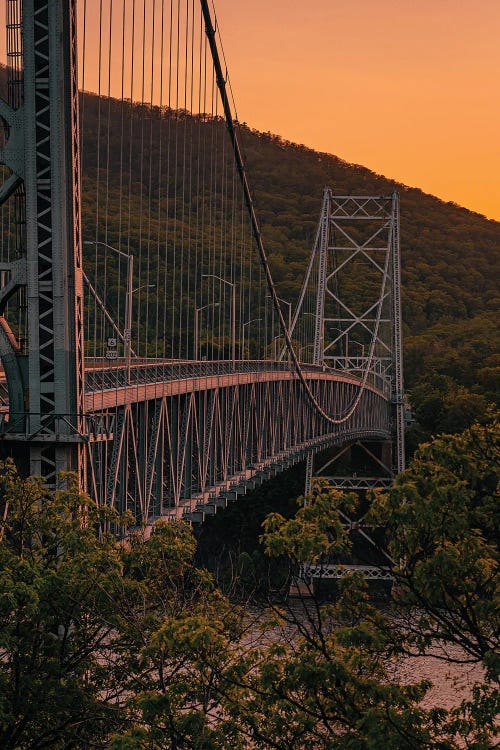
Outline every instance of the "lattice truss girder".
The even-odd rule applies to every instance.
[[[394,578],[391,567],[387,565],[382,566],[368,565],[355,565],[328,563],[320,563],[315,565],[309,564],[304,566],[302,574],[305,578],[316,579],[334,579],[338,580],[349,577],[354,573],[361,573],[366,581],[383,581],[392,582]]]
[[[82,449],[76,436],[83,436],[83,322],[78,109],[76,30],[76,0],[10,0],[7,4],[7,53],[9,61],[9,103],[0,102],[0,114],[5,124],[6,145],[0,152],[0,160],[11,172],[0,189],[0,205],[14,196],[17,240],[15,257],[2,249],[2,287],[0,291],[0,353],[8,382],[10,419],[6,426],[11,438],[20,437],[16,452],[24,471],[43,476],[49,485],[54,485],[59,470],[78,470],[82,487],[86,473]],[[28,433],[41,439],[26,440]]]
[[[101,439],[91,440],[87,445],[88,486],[98,502],[123,510],[131,510],[138,522],[148,522],[160,516],[177,517],[209,506],[242,492],[258,479],[262,480],[306,457],[307,453],[360,436],[383,439],[390,435],[390,408],[384,396],[373,389],[366,389],[359,407],[347,423],[334,427],[317,417],[304,401],[299,383],[293,379],[256,381],[129,403],[94,415],[94,420],[101,420],[107,425],[108,439],[100,432]],[[318,381],[315,385],[316,394],[328,408],[333,409],[342,401],[351,400],[358,385],[333,380]]]
[[[324,191],[322,209],[315,241],[300,297],[291,326],[292,339],[303,360],[355,375],[364,383],[372,383],[387,393],[394,406],[393,422],[394,444],[393,468],[396,473],[404,468],[403,398],[401,331],[399,212],[397,193],[387,196],[335,196],[329,188]]]

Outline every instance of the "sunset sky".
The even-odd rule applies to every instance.
[[[276,132],[288,139],[340,157],[500,220],[500,0],[316,0],[308,2],[289,0],[254,0],[250,3],[228,0],[216,0],[216,7],[240,119],[261,130]]]
[[[214,0],[239,118],[253,127],[363,165],[382,174],[500,220],[500,0],[289,0]],[[113,7],[112,0],[79,0],[80,19],[87,10],[86,89],[97,90],[90,77],[98,56],[99,7]],[[136,24],[143,8],[160,7],[163,0],[115,0],[113,14],[114,51],[119,44],[120,31],[116,26],[123,6],[128,14],[136,7]],[[133,98],[140,98],[140,86],[136,85]],[[190,0],[179,0],[188,7]],[[118,54],[114,64],[120,66]]]

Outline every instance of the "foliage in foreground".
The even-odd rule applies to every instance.
[[[120,523],[109,511],[100,510],[69,481],[68,488],[48,496],[38,480],[19,480],[10,466],[4,467],[2,494],[4,517],[0,547],[0,746],[6,749],[200,750],[302,749],[377,750],[433,749],[454,750],[464,743],[473,750],[488,750],[495,746],[494,718],[498,708],[498,549],[497,545],[498,425],[494,422],[457,436],[443,436],[422,447],[411,466],[392,491],[374,498],[372,518],[389,526],[393,558],[399,560],[396,613],[383,613],[370,603],[362,582],[355,576],[345,580],[337,602],[321,606],[313,597],[280,607],[272,603],[265,614],[239,611],[216,589],[210,576],[192,564],[196,541],[184,523],[158,524],[147,542],[140,533],[121,544],[94,531],[104,520]],[[318,555],[343,554],[350,543],[336,509],[353,501],[322,486],[316,490],[289,520],[273,513],[264,524],[263,539],[268,556],[285,558],[293,569]],[[398,684],[393,663],[405,654],[429,654],[437,646],[454,649],[451,658],[482,664],[485,679],[474,687],[472,698],[451,712],[421,705],[430,684]]]
[[[419,448],[409,469],[398,478],[393,489],[378,497],[372,508],[372,519],[385,524],[391,537],[390,549],[394,559],[402,562],[395,571],[398,582],[397,604],[411,610],[414,624],[411,636],[414,645],[421,650],[432,643],[457,644],[464,650],[467,660],[484,663],[491,678],[498,680],[500,673],[500,635],[498,530],[500,526],[499,484],[500,434],[498,421],[494,419],[486,426],[475,425],[460,435],[441,435]]]
[[[109,747],[109,735],[122,732],[129,726],[132,701],[166,685],[166,695],[172,687],[172,708],[180,718],[183,684],[191,702],[198,688],[183,671],[182,629],[189,637],[212,640],[219,629],[237,631],[238,615],[215,590],[209,577],[192,565],[196,542],[189,527],[184,523],[158,524],[147,544],[142,535],[133,535],[122,545],[110,535],[96,533],[97,527],[121,521],[111,511],[98,509],[88,497],[79,493],[73,477],[68,477],[68,488],[49,495],[37,479],[20,480],[11,465],[5,466],[2,478],[3,521],[0,530],[0,746],[3,750],[91,748]],[[179,649],[167,659],[161,645],[169,632],[175,633]],[[189,735],[187,718],[183,716],[182,735]],[[175,744],[175,727],[170,734]]]

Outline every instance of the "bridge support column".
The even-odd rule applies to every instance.
[[[22,154],[18,170],[24,183],[25,203],[25,229],[22,253],[23,277],[17,279],[17,286],[25,286],[27,303],[27,348],[23,352],[18,342],[11,341],[12,352],[18,360],[27,358],[27,368],[6,368],[10,392],[20,394],[10,405],[11,413],[5,437],[13,442],[13,451],[17,457],[26,456],[30,474],[42,476],[49,486],[54,486],[59,471],[77,470],[81,487],[85,487],[83,384],[84,377],[82,271],[80,226],[78,88],[76,34],[76,0],[22,0],[23,74],[23,100],[15,114],[14,140]],[[25,411],[21,416],[12,412],[21,402]],[[2,360],[9,360],[8,351],[2,346]]]
[[[392,582],[391,572],[392,560],[384,547],[383,529],[376,529],[365,523],[365,516],[369,507],[368,493],[375,488],[389,488],[393,481],[394,475],[392,470],[395,445],[392,441],[368,442],[358,440],[336,450],[332,458],[319,462],[315,472],[312,457],[310,470],[308,461],[306,472],[306,486],[313,486],[315,476],[327,481],[332,488],[342,491],[356,493],[359,499],[354,513],[347,514],[339,509],[339,514],[345,530],[349,533],[352,544],[352,556],[344,560],[324,560],[317,564],[304,566],[303,575],[308,587],[312,589],[314,579],[339,579],[355,571],[362,572],[366,580]],[[308,478],[308,469],[311,473]]]
[[[26,190],[26,205],[28,328],[28,377],[30,433],[41,430],[48,440],[30,451],[31,473],[40,474],[52,485],[59,470],[78,470],[82,486],[85,474],[81,447],[83,403],[83,308],[79,183],[79,142],[76,29],[76,0],[25,0],[23,4]]]

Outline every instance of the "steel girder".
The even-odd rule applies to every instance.
[[[22,97],[13,111],[5,102],[0,102],[0,115],[9,128],[9,137],[0,157],[13,173],[0,198],[2,202],[12,194],[11,187],[22,181],[25,198],[25,229],[19,259],[1,265],[7,282],[0,291],[2,316],[9,297],[20,287],[26,289],[27,309],[27,344],[25,348],[15,339],[6,317],[0,319],[0,352],[8,381],[10,418],[5,424],[13,450],[24,472],[42,476],[49,485],[55,485],[59,470],[77,470],[82,488],[86,477],[82,446],[85,438],[82,268],[80,222],[79,138],[76,33],[76,0],[18,0],[22,37]]]
[[[303,577],[307,579],[313,579],[318,578],[325,579],[340,579],[349,577],[354,573],[361,573],[366,581],[386,581],[392,583],[394,579],[390,566],[360,565],[355,565],[328,563],[318,563],[305,565],[302,572]]]
[[[300,382],[293,378],[263,379],[260,372],[250,381],[181,392],[120,405],[95,414],[108,428],[92,436],[87,444],[88,487],[99,503],[113,506],[121,512],[131,510],[138,524],[149,524],[158,517],[200,519],[253,487],[311,454],[332,445],[342,445],[357,439],[389,439],[391,432],[391,404],[383,394],[373,389],[365,389],[358,408],[347,423],[333,427],[313,410],[303,396]],[[318,379],[310,381],[314,392],[326,410],[333,411],[354,398],[359,384],[340,378]]]

